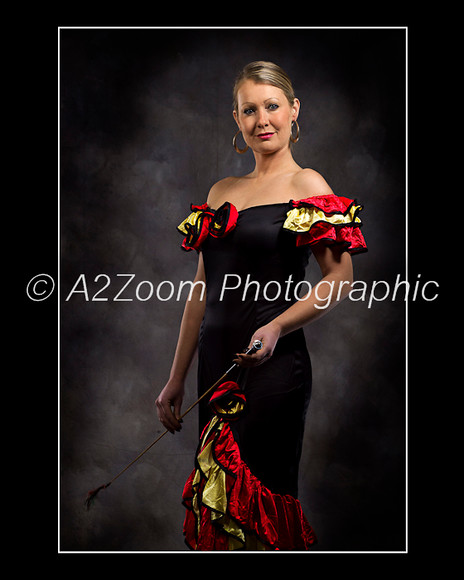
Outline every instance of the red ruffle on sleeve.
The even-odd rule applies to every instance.
[[[208,235],[218,238],[227,235],[235,228],[238,215],[236,208],[227,201],[221,207],[216,210],[212,210],[206,203],[202,205],[191,205],[191,212],[187,218],[177,227],[182,234],[186,234],[182,244],[182,248],[187,251],[194,249],[198,251]]]
[[[229,413],[213,417],[203,432],[196,458],[196,466],[185,484],[183,495],[183,502],[187,509],[184,524],[184,534],[187,545],[194,550],[231,550],[240,549],[263,550],[308,550],[316,541],[316,537],[302,510],[300,502],[293,496],[274,494],[255,477],[241,458],[239,448],[235,441],[229,424],[225,417]],[[238,413],[243,409],[244,397],[236,383],[225,383]],[[224,388],[220,395],[212,398],[215,405],[226,400]]]
[[[291,201],[291,208],[287,213],[287,219],[282,227],[295,233],[297,237],[296,242],[297,246],[309,244],[313,245],[321,243],[331,244],[336,243],[344,245],[351,254],[367,251],[367,245],[360,230],[362,222],[358,215],[363,208],[350,198],[330,194],[328,195],[315,196],[297,201]]]

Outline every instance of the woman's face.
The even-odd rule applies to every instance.
[[[292,107],[282,90],[272,85],[256,83],[248,79],[240,85],[237,96],[238,110],[234,112],[234,117],[246,143],[257,153],[271,153],[289,146],[292,122],[297,119],[299,111],[299,102],[296,98]]]

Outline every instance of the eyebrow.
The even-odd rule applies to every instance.
[[[277,97],[269,97],[262,102],[266,103],[267,101],[274,100],[279,100],[279,98]],[[255,103],[253,102],[247,102],[249,101],[242,103],[241,107],[242,106],[249,105],[255,105]]]

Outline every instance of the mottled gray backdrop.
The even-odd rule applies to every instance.
[[[398,29],[107,29],[61,29],[60,34],[61,254],[60,367],[61,375],[60,426],[61,512],[61,551],[186,551],[182,536],[183,508],[180,501],[184,483],[192,469],[197,439],[196,415],[187,416],[181,433],[166,437],[99,497],[90,512],[82,505],[88,490],[108,481],[161,432],[153,402],[167,380],[184,303],[176,300],[179,282],[194,277],[196,254],[182,252],[176,226],[189,212],[189,203],[203,203],[213,182],[228,175],[239,175],[252,169],[252,154],[237,155],[230,144],[236,128],[231,113],[231,90],[235,74],[249,61],[261,59],[277,61],[289,74],[302,105],[299,120],[301,139],[294,149],[297,162],[321,172],[336,193],[355,198],[365,206],[362,216],[369,252],[354,258],[356,280],[364,280],[370,288],[376,279],[394,284],[397,274],[405,278],[405,31]],[[349,300],[306,329],[314,376],[300,475],[300,498],[307,517],[317,532],[319,551],[388,551],[405,549],[405,305],[400,291],[393,302],[391,296],[368,307],[367,302]],[[195,372],[192,368],[184,409],[196,396]],[[312,259],[307,278],[316,282],[319,270]],[[131,273],[133,277],[124,292],[115,299]],[[177,293],[168,300],[171,286]]]

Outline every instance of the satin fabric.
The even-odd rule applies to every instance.
[[[215,415],[204,429],[196,457],[196,465],[184,487],[183,502],[187,509],[184,524],[184,532],[187,545],[194,550],[206,551],[211,550],[308,550],[316,541],[315,533],[304,515],[299,501],[289,495],[274,494],[255,477],[241,457],[239,448],[232,433],[229,422],[244,410],[246,400],[235,382],[229,382],[222,386],[220,394],[213,396],[210,403],[215,411]]]
[[[322,242],[331,243],[341,243],[352,253],[367,251],[366,243],[359,229],[363,224],[358,214],[364,208],[354,200],[345,197],[328,194],[303,199],[296,201],[292,200],[286,205],[290,207],[283,228],[298,234],[297,245],[314,244]],[[222,237],[235,228],[239,214],[234,205],[226,202],[218,210],[213,210],[206,203],[199,206],[191,205],[192,212],[178,227],[179,232],[187,234],[182,245],[184,250],[200,249],[203,242],[209,234],[215,237]],[[284,205],[286,204],[270,204],[274,205]],[[267,206],[254,206],[258,208]]]
[[[359,206],[352,200],[331,195],[308,198],[295,202],[254,206],[238,212],[231,203],[226,203],[217,210],[204,206],[191,206],[192,212],[178,228],[185,236],[182,245],[183,250],[202,252],[206,279],[206,308],[199,335],[198,358],[198,396],[202,395],[229,367],[236,353],[246,349],[254,332],[290,307],[299,298],[296,290],[304,279],[312,245],[316,243],[338,243],[351,252],[364,251],[366,247],[360,231]],[[272,357],[260,366],[244,370],[236,369],[229,378],[237,383],[246,397],[247,404],[240,416],[216,432],[218,439],[203,452],[208,456],[219,451],[216,442],[233,440],[233,457],[239,457],[246,469],[239,469],[254,490],[261,486],[266,493],[298,501],[298,473],[307,411],[310,399],[312,382],[311,362],[307,349],[303,330],[299,329],[279,339]],[[199,435],[216,415],[204,399],[199,406]],[[199,517],[200,525],[207,525],[210,534],[217,528],[210,526],[213,507]],[[240,510],[246,508],[246,502],[237,498],[235,520]],[[265,519],[265,511],[257,510],[258,521]],[[206,480],[202,479],[195,483],[201,496],[201,486]],[[287,518],[274,505],[273,512]],[[229,464],[225,460],[222,464],[228,474]],[[205,507],[200,501],[197,517]],[[218,471],[218,482],[228,485],[221,478]]]
[[[358,215],[362,208],[355,200],[330,194],[330,195],[319,196],[291,202],[293,208],[287,212],[287,218],[284,223],[283,227],[297,234],[297,245],[325,243],[340,243],[351,253],[359,253],[368,250],[365,241],[360,229],[362,222]]]
[[[201,246],[206,276],[206,308],[200,331],[198,353],[198,387],[200,395],[211,386],[230,364],[236,353],[246,349],[255,330],[271,321],[296,301],[294,290],[298,282],[304,280],[305,270],[310,254],[309,246],[296,247],[294,234],[283,229],[288,203],[255,207],[239,212],[235,227],[222,237],[207,235]],[[256,476],[273,492],[298,495],[298,465],[301,454],[305,417],[311,393],[311,365],[303,331],[299,330],[280,339],[271,358],[261,366],[247,370],[234,372],[230,378],[238,382],[247,397],[247,410],[233,427],[244,460]],[[211,411],[206,402],[201,402],[199,410],[199,434],[210,419]],[[285,286],[286,290],[277,295],[273,288],[264,289],[270,280]],[[275,468],[276,449],[282,456],[280,469]],[[223,292],[225,279],[230,288]],[[277,439],[277,432],[284,433]]]

